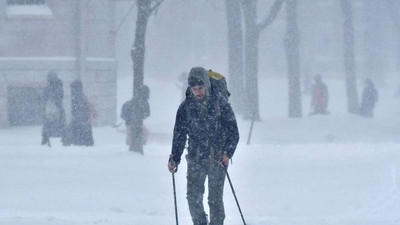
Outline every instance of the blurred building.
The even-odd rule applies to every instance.
[[[340,78],[344,76],[344,68],[343,25],[343,14],[340,1],[330,0],[318,1],[320,0],[310,0],[306,1],[299,1],[298,7],[299,7],[298,19],[301,35],[301,60],[302,74],[312,76],[321,72],[324,76],[336,77]],[[367,78],[371,78],[375,81],[379,81],[387,77],[390,72],[394,70],[395,60],[398,56],[397,50],[397,39],[387,11],[388,6],[386,1],[374,0],[352,0],[352,10],[355,44],[354,48],[356,68],[356,76],[361,79]]]
[[[46,85],[47,72],[54,70],[58,73],[58,77],[64,82],[64,104],[69,122],[71,101],[69,84],[76,79],[82,79],[85,93],[98,112],[98,117],[95,125],[109,125],[114,123],[116,118],[116,90],[117,64],[115,59],[114,2],[110,0],[81,0],[6,0],[0,2],[0,108],[0,127],[35,125],[41,125],[44,112],[44,104],[41,97],[43,89]]]

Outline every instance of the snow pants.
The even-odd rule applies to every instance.
[[[223,225],[225,217],[223,198],[223,194],[225,175],[224,169],[217,161],[208,159],[201,159],[199,160],[193,159],[189,156],[186,157],[188,163],[187,176],[187,198],[190,212],[192,219],[194,225],[207,225],[207,215],[204,210],[203,201],[203,197],[205,190],[205,181],[208,176],[208,202],[210,210],[210,221],[209,225]]]

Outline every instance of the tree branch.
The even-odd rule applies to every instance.
[[[271,10],[269,14],[264,21],[263,21],[257,25],[257,29],[259,33],[260,32],[272,23],[276,18],[285,0],[276,0],[271,8]]]
[[[115,34],[116,34],[126,19],[127,18],[134,7],[135,5],[135,4],[134,2],[124,17],[118,25],[117,28],[112,32]]]
[[[206,0],[209,5],[211,5],[211,7],[215,9],[216,10],[222,11],[220,10],[222,9],[218,7],[212,2],[214,1]]]
[[[157,2],[154,6],[154,7],[151,8],[149,12],[149,15],[155,10],[159,7],[164,0],[161,0]]]

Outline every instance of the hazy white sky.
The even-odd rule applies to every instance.
[[[145,72],[147,76],[166,77],[175,79],[181,72],[187,71],[193,66],[203,66],[226,74],[228,66],[227,31],[226,22],[225,1],[208,1],[168,0],[163,2],[156,15],[151,17],[147,27]],[[331,0],[324,1],[300,0],[298,7],[298,19],[301,37],[300,42],[301,66],[302,74],[308,74],[313,75],[317,73],[341,77],[343,66],[342,25],[343,21],[339,2]],[[396,60],[399,54],[397,50],[398,43],[395,29],[389,18],[386,6],[379,1],[373,0],[368,2],[358,0],[354,2],[354,20],[356,48],[357,72],[359,76],[363,77],[371,71],[384,77],[391,73],[396,72]],[[280,76],[286,76],[286,61],[284,49],[284,41],[286,30],[286,10],[283,6],[277,18],[261,35],[259,42],[259,77],[268,77],[272,74]],[[131,71],[132,66],[129,53],[134,39],[136,9],[133,9],[119,30],[117,37],[117,56],[120,67],[120,76],[127,71]],[[132,3],[122,1],[117,4],[117,12],[116,25],[120,23],[128,11]],[[258,1],[258,21],[262,20],[270,10],[272,1]],[[367,68],[371,65],[377,67]]]

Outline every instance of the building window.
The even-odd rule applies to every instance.
[[[53,16],[52,10],[49,8],[48,3],[49,0],[7,0],[7,2],[6,13],[8,18],[27,19],[51,19]]]
[[[19,126],[40,125],[43,121],[45,104],[44,103],[43,96],[44,88],[24,87],[7,87],[7,101],[8,121],[10,126]]]

